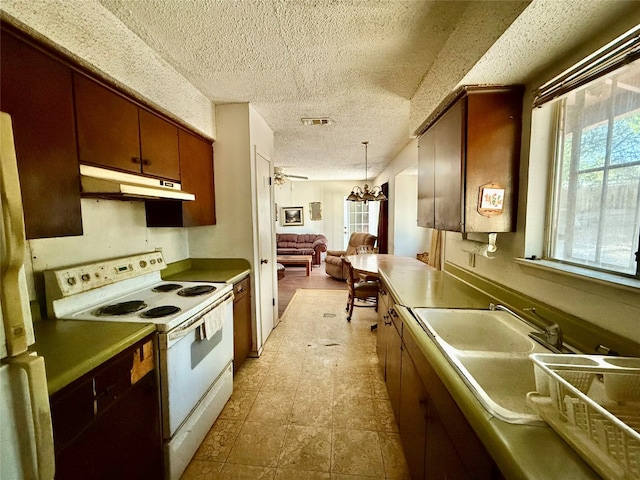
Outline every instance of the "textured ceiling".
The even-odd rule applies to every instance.
[[[135,91],[205,132],[216,130],[206,103],[250,102],[275,133],[274,163],[293,175],[304,175],[313,180],[361,180],[364,176],[364,148],[360,142],[368,140],[369,179],[378,174],[402,149],[420,125],[449,93],[462,84],[525,83],[590,37],[591,32],[621,16],[638,17],[638,1],[611,0],[455,1],[415,0],[63,0],[2,0],[2,10],[113,78],[122,79]],[[330,117],[334,122],[327,126],[302,126],[302,117]],[[165,94],[179,90],[184,98]]]
[[[285,168],[286,173],[308,176],[312,179],[361,179],[364,175],[364,149],[360,142],[368,140],[369,175],[374,176],[406,145],[415,126],[410,123],[411,97],[462,20],[473,24],[471,30],[492,39],[483,49],[465,57],[462,71],[443,88],[448,92],[529,2],[483,2],[403,0],[228,0],[224,1],[100,0],[102,4],[214,103],[250,102],[275,133],[275,164]],[[303,126],[302,117],[330,117],[333,123],[327,126]],[[446,61],[446,69],[454,69],[460,60],[452,57]],[[471,6],[474,21],[464,19]]]

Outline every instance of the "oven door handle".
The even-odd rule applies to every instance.
[[[191,324],[187,326],[168,333],[167,338],[169,342],[176,340],[185,336],[194,330],[195,330],[205,323],[205,319],[206,313],[222,305],[224,303],[233,299],[233,293],[229,293],[220,301],[215,304],[210,308],[199,319],[195,321]]]

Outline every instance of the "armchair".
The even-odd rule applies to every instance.
[[[349,274],[347,266],[343,264],[341,256],[356,255],[356,247],[363,245],[374,247],[377,237],[374,235],[364,232],[355,232],[352,233],[346,250],[328,250],[325,259],[325,270],[328,275],[340,280],[346,280]]]

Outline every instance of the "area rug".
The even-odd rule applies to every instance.
[[[330,347],[340,350],[344,348],[351,350],[356,349],[362,352],[375,353],[376,333],[371,331],[371,325],[377,323],[377,313],[373,307],[355,307],[351,322],[348,322],[346,309],[348,293],[344,290],[314,289],[298,289],[294,295],[283,315],[277,327],[272,333],[273,340],[279,339],[296,348],[318,347],[326,351],[326,347]]]

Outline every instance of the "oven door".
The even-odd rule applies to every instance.
[[[166,333],[159,334],[159,344],[162,393],[163,433],[165,439],[170,439],[184,422],[226,367],[233,359],[233,295],[229,294],[215,304],[214,309],[208,309],[209,314],[220,315],[222,328],[208,334],[204,331],[206,314],[200,314],[195,321],[186,322],[187,326],[180,326]]]

